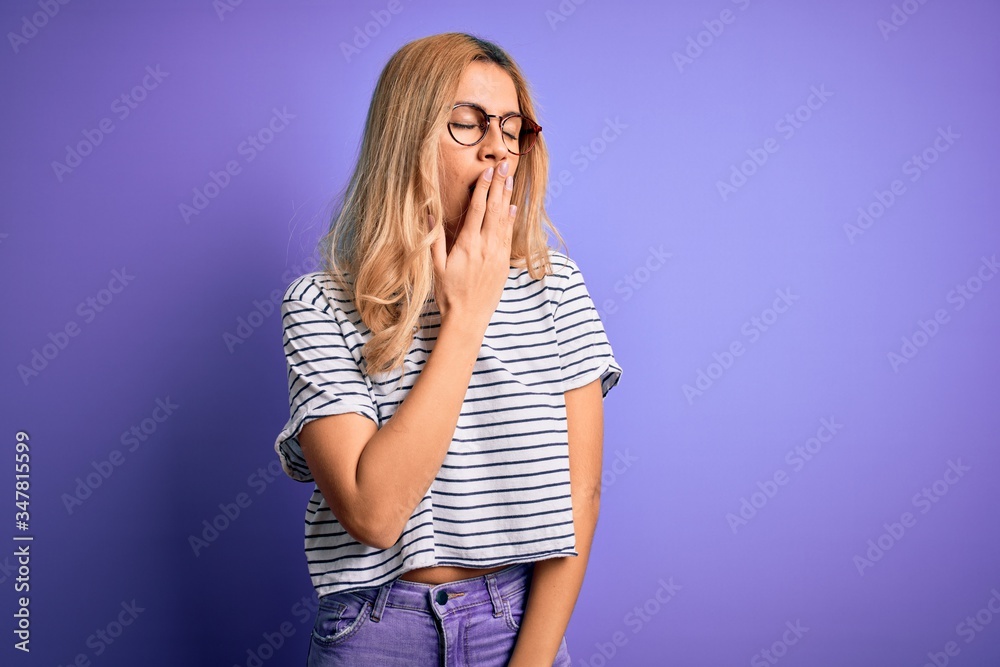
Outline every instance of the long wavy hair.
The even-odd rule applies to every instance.
[[[428,300],[434,290],[434,271],[431,247],[445,226],[428,229],[428,214],[438,221],[444,220],[439,163],[440,135],[448,120],[461,75],[469,64],[477,60],[496,64],[509,74],[516,88],[520,112],[539,122],[526,79],[513,59],[496,44],[464,33],[445,33],[414,40],[401,48],[389,59],[379,78],[369,107],[357,163],[331,221],[329,232],[319,242],[324,271],[350,294],[364,324],[373,334],[361,351],[371,375],[401,370]],[[563,247],[567,245],[544,210],[549,158],[543,134],[539,134],[532,150],[520,158],[511,203],[518,205],[511,246],[512,266],[526,268],[535,280],[551,272],[545,227],[552,231]]]

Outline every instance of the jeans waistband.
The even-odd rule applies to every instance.
[[[443,617],[474,606],[490,604],[493,617],[499,617],[503,612],[502,604],[505,597],[526,588],[530,584],[534,562],[515,564],[498,571],[477,577],[449,582],[437,585],[404,580],[398,578],[377,587],[350,591],[372,603],[371,620],[376,622],[380,620],[386,606],[401,607]]]

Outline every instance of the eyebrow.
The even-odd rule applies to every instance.
[[[454,103],[457,104],[473,104],[480,107],[485,109],[482,104],[468,100],[460,100]],[[513,114],[518,114],[522,113],[518,110],[513,110],[509,111],[503,112],[499,116],[505,116]]]

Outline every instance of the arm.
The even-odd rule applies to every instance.
[[[321,492],[340,521],[354,538],[373,547],[385,549],[395,544],[417,505],[433,482],[448,451],[482,343],[485,327],[467,325],[459,318],[442,323],[435,346],[415,383],[392,417],[379,430],[370,419],[351,413],[318,418],[303,426],[299,439],[303,453]]]
[[[383,550],[395,544],[416,507],[433,482],[448,452],[489,322],[497,308],[510,272],[512,221],[508,215],[512,190],[504,187],[511,180],[492,177],[492,167],[479,177],[461,232],[449,253],[441,220],[435,227],[441,228],[431,247],[435,278],[435,297],[443,319],[435,346],[419,376],[392,418],[379,429],[361,416],[331,415],[313,421],[303,427],[299,443],[316,484],[343,526],[358,540]]]
[[[570,463],[571,492],[578,557],[549,558],[535,563],[532,581],[515,649],[508,667],[551,667],[566,630],[583,582],[598,518],[603,457],[603,408],[601,382],[599,378],[585,386],[565,392]]]

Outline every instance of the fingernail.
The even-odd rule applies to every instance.
[[[504,159],[500,164],[498,168],[498,173],[502,176],[506,176],[508,172],[509,168],[509,163]]]
[[[517,209],[517,205],[511,204],[509,208],[509,218],[513,219],[515,217]]]
[[[505,183],[505,189],[509,191],[510,190],[512,190],[513,186],[513,176],[508,176]]]
[[[493,177],[494,172],[494,168],[490,166],[485,173],[485,179],[487,182],[491,182]]]

